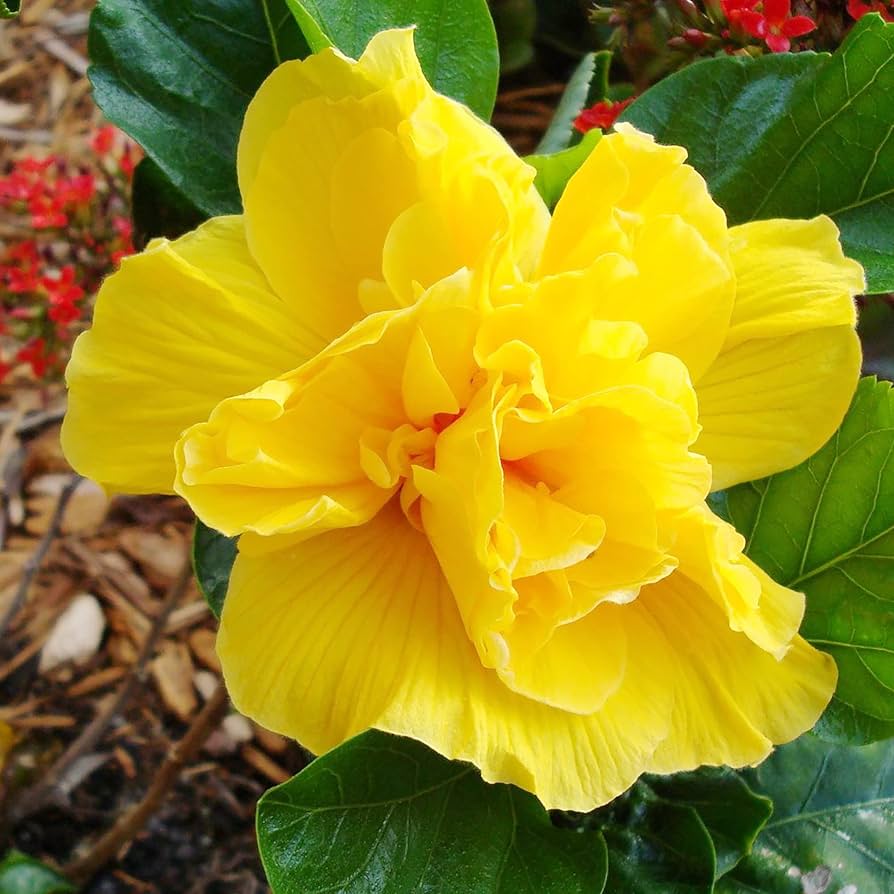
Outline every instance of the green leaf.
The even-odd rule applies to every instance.
[[[569,80],[549,127],[535,150],[537,155],[546,155],[562,151],[574,142],[577,135],[573,127],[573,122],[585,107],[604,98],[608,88],[608,77],[612,54],[606,50],[595,53],[588,53],[583,57]]]
[[[494,0],[490,5],[498,40],[501,69],[501,74],[506,75],[522,69],[533,61],[535,55],[533,42],[537,31],[537,14],[534,0]]]
[[[772,808],[769,800],[754,793],[738,774],[729,769],[706,769],[665,777],[644,777],[625,795],[585,819],[585,825],[594,825],[603,831],[609,848],[609,875],[606,894],[710,894],[716,878],[727,872],[750,851],[756,836],[771,814]]]
[[[266,793],[258,804],[258,842],[273,894],[372,894],[402,894],[406,892],[468,892],[492,894],[601,894],[606,876],[606,848],[599,832],[556,829],[536,798],[512,786],[485,784],[472,766],[448,761],[417,742],[370,730],[314,761],[294,779]]]
[[[722,894],[802,894],[807,891],[835,894],[880,894],[894,890],[894,741],[861,748],[832,746],[808,735],[780,749],[749,775],[757,789],[773,799],[775,812],[758,839],[752,854],[717,886]]]
[[[200,589],[215,617],[220,618],[229,583],[230,576],[237,552],[237,538],[230,538],[205,525],[200,520],[196,520],[193,542],[192,558],[195,575]]]
[[[19,14],[20,10],[20,0],[0,0],[0,19],[13,17]]]
[[[725,493],[725,513],[747,540],[747,554],[781,584],[807,593],[807,608],[801,632],[811,643],[833,655],[839,667],[839,681],[833,705],[818,729],[823,735],[848,742],[866,742],[894,734],[894,395],[890,383],[863,378],[840,429],[820,451],[800,466],[772,477],[733,488]]]
[[[0,862],[0,894],[69,894],[76,891],[76,887],[60,875],[43,864],[13,849]]]
[[[499,69],[499,56],[495,29],[485,0],[364,0],[286,0],[313,51],[333,44],[349,57],[358,58],[373,35],[388,28],[416,25],[415,46],[422,68],[431,83],[437,90],[466,104],[482,119],[489,120],[495,102]]]
[[[177,238],[200,224],[206,217],[187,197],[174,186],[161,168],[150,158],[146,157],[138,164],[134,173],[132,192],[132,212],[134,223],[136,244],[141,248],[151,239],[156,237]]]
[[[835,54],[769,54],[760,58],[724,57],[693,64],[647,91],[621,116],[662,141],[687,147],[692,165],[704,175],[714,196],[733,224],[768,218],[809,218],[821,212],[832,216],[840,228],[846,253],[865,265],[870,292],[894,291],[894,141],[889,128],[894,117],[894,27],[875,14],[862,17]]]
[[[525,161],[533,166],[537,171],[534,184],[547,206],[552,209],[557,203],[563,192],[568,181],[583,163],[598,142],[602,135],[600,130],[595,129],[588,132],[579,144],[547,156],[538,154],[526,156]]]
[[[281,0],[125,0],[100,0],[91,17],[88,46],[91,63],[89,73],[95,99],[107,118],[133,137],[166,175],[170,182],[207,216],[241,211],[235,171],[236,146],[246,106],[268,73],[282,60],[299,56],[307,51],[298,27]]]

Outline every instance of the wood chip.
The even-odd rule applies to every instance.
[[[20,123],[28,118],[32,113],[32,108],[30,104],[26,103],[13,103],[0,99],[0,124],[5,125],[14,125]]]
[[[150,666],[152,676],[155,681],[165,706],[184,722],[190,720],[195,713],[198,704],[193,685],[194,670],[189,650],[181,643],[166,641],[162,647],[159,655],[152,662]]]
[[[68,662],[79,664],[84,662],[95,654],[99,646],[106,628],[106,620],[98,600],[92,594],[83,593],[76,596],[65,611],[59,616],[41,652],[39,670],[43,675]]]
[[[106,687],[122,678],[127,672],[126,667],[116,666],[98,671],[86,677],[69,687],[66,691],[67,697],[79,697],[89,694]]]
[[[113,751],[114,756],[116,760],[121,767],[125,775],[129,779],[135,779],[137,775],[136,767],[132,757],[122,746],[116,745]]]
[[[286,752],[289,746],[289,740],[282,736],[266,729],[257,724],[254,724],[254,733],[257,743],[266,751],[275,755],[280,755]]]
[[[280,784],[292,777],[284,768],[271,759],[268,755],[251,745],[244,745],[239,752],[242,758],[262,775],[275,784]]]
[[[12,719],[9,725],[22,729],[41,729],[66,728],[74,726],[76,722],[74,718],[66,715],[56,714],[49,714],[45,715],[33,716]]]
[[[197,660],[207,668],[217,673],[221,672],[222,668],[215,649],[216,635],[210,630],[203,628],[192,632],[188,639],[189,645]]]
[[[177,576],[187,555],[188,546],[181,536],[167,537],[160,534],[140,528],[128,528],[121,531],[118,538],[122,550],[142,567],[152,582],[159,586],[166,586]]]

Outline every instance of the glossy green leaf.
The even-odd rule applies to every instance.
[[[15,850],[9,852],[0,863],[0,894],[69,894],[76,891],[75,886],[47,866]]]
[[[536,149],[536,155],[546,155],[562,151],[575,142],[575,137],[579,137],[573,127],[573,122],[585,107],[604,98],[608,88],[608,77],[612,54],[604,50],[596,53],[588,53],[583,57],[573,73],[567,85],[548,128]]]
[[[717,885],[718,894],[802,894],[806,891],[828,894],[883,894],[894,890],[894,742],[885,742],[861,748],[832,746],[808,735],[780,749],[749,775],[754,786],[774,800],[774,813],[756,842],[754,852]]]
[[[862,17],[835,54],[770,54],[760,58],[724,57],[693,64],[647,91],[621,116],[663,142],[686,146],[692,164],[705,176],[713,195],[733,223],[780,217],[808,218],[820,213],[830,214],[841,229],[846,253],[864,264],[871,292],[894,291],[894,140],[890,139],[894,108],[894,27],[875,14]]]
[[[510,74],[523,68],[532,62],[535,55],[533,42],[537,32],[537,20],[535,0],[495,0],[490,5],[498,40],[501,70],[502,75]]]
[[[230,576],[237,552],[237,538],[227,537],[197,520],[194,533],[192,555],[194,572],[200,589],[215,617],[220,618],[229,583]]]
[[[408,892],[498,894],[601,894],[606,876],[606,849],[600,833],[555,828],[536,798],[509,785],[487,785],[470,765],[447,761],[418,742],[370,730],[319,758],[292,780],[266,793],[258,804],[258,838],[262,859],[274,894],[404,894]]]
[[[108,118],[135,139],[175,186],[206,216],[241,211],[235,171],[236,144],[247,104],[270,71],[282,60],[305,54],[305,43],[283,0],[117,0],[100,0],[92,15],[89,34],[90,75],[94,98]]]
[[[485,0],[367,0],[359,3],[354,0],[286,0],[313,51],[333,45],[352,58],[358,58],[373,35],[388,28],[416,25],[415,46],[423,69],[430,82],[438,91],[465,103],[484,120],[488,120],[494,105],[499,74],[499,56],[495,29]]]
[[[583,825],[602,829],[608,845],[610,867],[606,894],[710,894],[716,878],[727,872],[751,850],[754,840],[771,813],[771,801],[754,793],[737,773],[730,770],[706,768],[698,771],[665,777],[644,777],[627,793],[608,806],[584,818]]]
[[[866,742],[894,734],[894,395],[890,383],[864,378],[840,429],[816,455],[792,470],[726,491],[722,510],[747,539],[747,554],[779,582],[807,594],[807,608],[801,632],[811,643],[835,656],[840,678],[833,704],[818,730],[827,737],[850,742]]]
[[[601,137],[601,130],[595,129],[588,132],[582,141],[576,145],[550,155],[535,154],[526,157],[525,161],[533,166],[537,171],[534,184],[546,204],[551,208],[556,205],[563,192],[568,181],[583,163],[598,142]]]
[[[13,17],[19,14],[20,10],[20,0],[0,0],[0,19]]]
[[[132,188],[132,211],[135,233],[135,243],[139,249],[144,247],[149,240],[156,237],[177,238],[200,224],[206,217],[183,193],[174,186],[161,168],[149,157],[141,159],[134,173]]]

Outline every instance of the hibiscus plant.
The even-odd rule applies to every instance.
[[[144,149],[157,205],[184,211],[180,234],[166,228],[103,283],[92,328],[77,339],[68,369],[69,403],[62,444],[73,467],[115,493],[179,493],[196,513],[195,572],[220,622],[218,652],[234,707],[317,755],[300,774],[264,795],[258,806],[258,842],[272,892],[822,892],[894,891],[894,400],[889,383],[862,375],[856,299],[894,291],[894,32],[885,3],[839,4],[850,29],[827,53],[828,20],[789,2],[621,3],[592,13],[610,48],[629,47],[645,16],[663,23],[675,73],[644,86],[633,61],[627,92],[607,90],[608,52],[583,56],[538,153],[521,158],[489,123],[500,73],[497,38],[485,0],[99,0],[90,25],[91,80],[102,111]]]

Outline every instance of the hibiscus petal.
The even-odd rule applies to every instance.
[[[586,810],[612,799],[634,782],[667,729],[671,703],[667,649],[653,623],[633,606],[625,619],[626,637],[637,645],[626,664],[623,681],[596,715],[572,715],[512,693],[493,672],[483,667],[465,632],[454,602],[425,537],[408,524],[393,503],[366,526],[328,533],[264,557],[238,556],[222,618],[218,645],[227,685],[237,708],[270,729],[294,737],[318,754],[369,726],[420,739],[447,757],[474,762],[488,781],[512,782],[534,792],[549,807]]]
[[[733,228],[732,256],[737,276],[737,295],[727,342],[709,370],[695,382],[703,431],[694,447],[712,463],[714,490],[790,468],[814,453],[836,430],[851,399],[860,366],[860,345],[853,328],[855,317],[853,296],[864,288],[860,266],[843,256],[834,224],[822,216],[810,221],[766,221]]]
[[[708,765],[745,766],[765,759],[774,745],[785,743],[812,728],[827,704],[835,688],[837,673],[834,660],[796,636],[784,658],[777,660],[743,634],[731,631],[725,613],[695,582],[678,573],[642,591],[640,599],[665,634],[676,655],[676,696],[671,733],[655,752],[649,772],[666,773]],[[773,591],[765,591],[761,599],[774,599]]]
[[[222,401],[206,420],[189,428],[177,444],[177,490],[207,524],[229,535],[250,532],[263,535],[306,533],[365,522],[388,500],[397,482],[397,473],[409,475],[409,453],[427,446],[402,431],[389,452],[390,433],[406,427],[405,403],[406,362],[412,345],[423,338],[429,350],[420,372],[428,376],[438,372],[439,350],[432,354],[425,330],[444,330],[461,350],[464,340],[471,353],[469,276],[462,273],[440,283],[410,309],[368,316],[304,365],[245,393]],[[427,396],[448,400],[449,385],[441,376],[441,390]],[[443,408],[437,402],[428,406],[431,413]],[[425,395],[415,394],[420,405]]]
[[[599,256],[616,251],[633,261],[640,272],[604,295],[593,314],[600,319],[628,320],[641,324],[648,336],[650,350],[672,352],[685,361],[694,376],[707,367],[721,347],[732,307],[734,285],[727,254],[728,238],[724,213],[711,199],[705,181],[685,162],[685,149],[663,146],[627,125],[618,125],[618,132],[604,137],[569,182],[555,210],[543,254],[540,273],[545,275],[589,267]]]
[[[273,133],[286,123],[294,107],[304,101],[318,97],[326,97],[334,101],[347,98],[362,99],[386,86],[390,80],[407,80],[418,83],[421,91],[426,85],[414,48],[413,28],[387,30],[374,35],[359,62],[348,58],[335,48],[327,48],[302,60],[290,61],[278,66],[264,82],[248,106],[239,142],[237,164],[240,189],[244,197],[250,189],[267,143]]]
[[[156,241],[143,253],[124,260],[120,271],[107,278],[99,293],[92,329],[78,337],[67,372],[69,403],[62,431],[63,450],[73,467],[113,490],[137,493],[172,492],[175,474],[173,448],[183,429],[204,418],[220,400],[248,389],[301,362],[322,346],[312,333],[307,333],[272,292],[247,250],[241,216],[214,219],[176,242]]]

